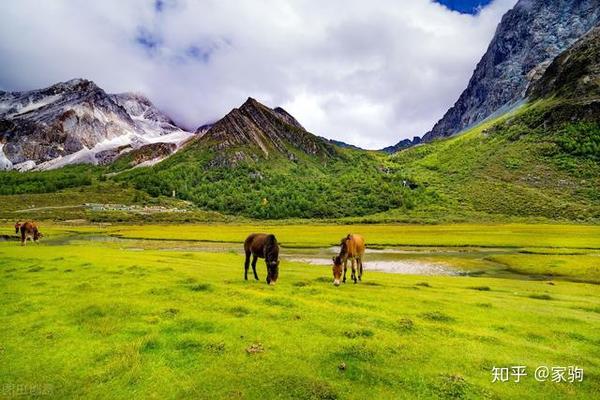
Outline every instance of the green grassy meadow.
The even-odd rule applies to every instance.
[[[183,235],[176,225],[41,225],[46,236],[39,244],[22,247],[15,240],[0,243],[0,397],[79,398],[334,399],[463,398],[476,399],[595,398],[600,388],[600,227],[579,225],[349,225],[189,225]],[[249,232],[262,230],[276,233],[284,249],[295,247],[307,250],[335,245],[349,231],[364,234],[371,249],[394,246],[407,252],[398,256],[413,260],[438,259],[465,271],[491,269],[486,276],[416,276],[369,271],[369,253],[365,260],[364,282],[333,287],[330,268],[283,259],[277,286],[266,286],[264,262],[258,261],[259,282],[243,280],[241,242]],[[584,382],[537,382],[532,375],[537,366],[572,366],[584,368]],[[492,383],[492,367],[526,365],[528,375],[519,382]],[[195,243],[223,244],[223,248],[197,248]]]

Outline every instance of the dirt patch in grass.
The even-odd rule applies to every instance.
[[[245,349],[247,350],[245,350],[247,354],[252,355],[265,352],[264,351],[264,348],[262,344],[263,343],[254,343]]]

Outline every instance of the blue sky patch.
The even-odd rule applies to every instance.
[[[456,11],[463,13],[473,14],[477,13],[478,9],[487,5],[493,1],[491,0],[435,0],[436,2],[444,5],[450,9]]]

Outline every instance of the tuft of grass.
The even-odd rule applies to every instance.
[[[479,291],[489,291],[492,289],[488,286],[471,286],[473,287],[469,287],[469,289]]]
[[[373,336],[374,332],[368,329],[364,329],[360,328],[362,329],[347,330],[343,332],[343,336],[351,339],[360,338],[368,338]]]
[[[422,312],[421,317],[427,320],[438,322],[454,322],[455,320],[456,319],[440,311],[431,311],[433,312],[429,312],[423,313]]]
[[[207,283],[198,283],[200,284],[196,284],[189,286],[189,288],[190,290],[196,292],[201,292],[208,291],[212,290],[212,285]]]
[[[398,321],[397,328],[398,326],[398,331],[402,333],[407,333],[412,332],[415,328],[415,326],[414,321],[408,318],[403,318]]]
[[[553,300],[553,297],[547,294],[532,294],[528,296],[529,298],[541,300]]]

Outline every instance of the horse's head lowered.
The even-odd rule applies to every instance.
[[[274,285],[276,282],[278,278],[279,267],[280,261],[278,260],[267,260],[266,262],[268,275],[267,278],[267,283],[270,285]]]
[[[333,283],[335,286],[339,286],[341,282],[342,274],[342,263],[343,265],[342,259],[340,256],[337,256],[333,257],[333,269],[332,267],[334,279]]]
[[[265,241],[265,246],[264,250],[265,256],[265,260],[267,268],[268,275],[267,276],[267,283],[270,285],[274,285],[278,279],[279,267],[280,262],[279,259],[279,245],[274,235],[268,235]]]

